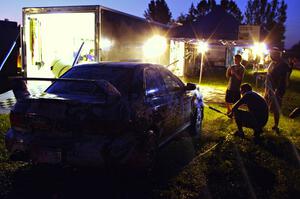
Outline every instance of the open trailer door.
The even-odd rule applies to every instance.
[[[11,89],[11,86],[9,80],[8,82],[8,77],[18,75],[18,60],[20,43],[19,38],[19,34],[20,28],[17,24],[16,22],[6,21],[0,21],[0,94],[1,94]]]
[[[66,7],[26,8],[23,9],[23,23],[24,27],[23,36],[24,40],[23,45],[23,66],[26,72],[26,76],[33,77],[51,78],[60,76],[70,68],[78,52],[81,45],[83,44],[78,61],[79,63],[86,62],[92,62],[97,61],[97,57],[95,53],[98,29],[98,7],[96,6],[77,6],[71,7]]]

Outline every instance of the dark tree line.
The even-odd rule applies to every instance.
[[[300,41],[297,42],[299,43],[297,43],[290,48],[289,53],[293,56],[299,59],[300,59]]]
[[[263,31],[267,36],[267,42],[272,46],[276,46],[282,48],[284,47],[285,33],[286,29],[285,24],[287,17],[286,11],[287,9],[287,5],[284,0],[248,0],[247,6],[244,15],[240,9],[237,5],[234,0],[221,0],[220,5],[224,10],[236,18],[241,24],[254,25],[260,25]],[[189,9],[187,14],[181,13],[179,17],[173,21],[178,22],[183,24],[193,22],[199,20],[213,10],[217,5],[215,0],[199,0],[197,4],[192,3]],[[144,15],[147,19],[155,21],[166,24],[168,24],[172,22],[172,15],[165,0],[151,0],[146,11]]]
[[[172,15],[168,6],[165,0],[151,0],[149,4],[148,3],[148,8],[145,12],[144,15],[146,19],[153,21],[159,22],[165,24],[171,23]]]
[[[182,14],[177,18],[176,22],[184,23],[196,21],[200,19],[202,17],[206,15],[214,9],[217,5],[215,0],[201,0],[195,5],[192,3],[189,9],[187,14],[180,13]],[[151,0],[146,11],[145,11],[144,15],[146,19],[155,21],[166,24],[172,22],[171,15],[172,17],[172,15],[169,8],[165,1],[166,0]],[[243,18],[242,12],[241,11],[237,5],[234,0],[221,0],[221,4],[220,2],[221,7],[225,9],[228,13],[232,14],[239,22],[242,22]]]
[[[248,0],[247,7],[245,13],[245,24],[254,25],[260,25],[263,30],[267,32],[267,42],[273,46],[276,46],[282,48],[284,47],[284,42],[285,38],[284,34],[286,29],[285,24],[287,17],[286,11],[287,9],[287,5],[284,0],[278,1],[280,0],[270,0],[272,1],[264,0]]]

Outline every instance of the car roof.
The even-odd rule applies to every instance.
[[[150,63],[132,62],[100,62],[96,63],[87,63],[76,65],[76,67],[118,67],[127,68],[131,68],[135,70],[136,69],[140,69],[144,68],[149,67],[159,68],[162,67],[162,66],[150,64]]]

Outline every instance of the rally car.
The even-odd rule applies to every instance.
[[[78,65],[72,68],[59,79],[53,79],[53,83],[39,96],[25,95],[17,101],[10,114],[11,127],[6,135],[6,146],[10,155],[11,159],[27,161],[34,163],[61,164],[84,166],[99,166],[122,165],[137,167],[144,167],[152,163],[157,153],[157,149],[167,143],[180,132],[187,130],[194,136],[200,136],[203,115],[203,109],[202,96],[194,84],[189,83],[185,84],[163,66],[143,63],[112,63],[97,63]]]

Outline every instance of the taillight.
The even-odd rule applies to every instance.
[[[27,125],[26,123],[26,119],[24,114],[20,113],[11,112],[10,115],[10,119],[11,127],[16,130],[19,131],[20,131],[24,132],[29,130]]]

